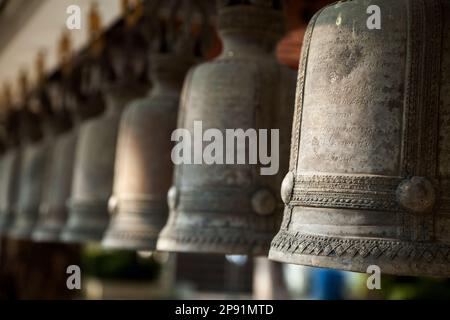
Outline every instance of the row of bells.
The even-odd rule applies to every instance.
[[[191,68],[192,61],[180,55],[156,55],[151,61],[153,89],[141,99],[142,90],[126,84],[113,86],[105,93],[108,107],[101,116],[85,122],[68,133],[25,144],[21,148],[9,150],[1,160],[2,205],[14,198],[13,185],[19,183],[17,206],[5,206],[2,211],[2,232],[12,236],[45,241],[87,242],[100,241],[108,248],[262,255],[284,262],[365,272],[369,265],[378,265],[384,273],[415,275],[450,276],[450,0],[377,0],[383,14],[382,29],[371,30],[367,26],[367,1],[342,1],[321,10],[310,23],[305,37],[297,83],[293,72],[280,65],[271,53],[283,30],[282,13],[269,6],[239,5],[222,8],[219,13],[219,33],[223,43],[223,52],[218,58]],[[258,165],[173,165],[171,159],[171,134],[178,126],[192,131],[196,120],[201,120],[204,128],[280,129],[280,170],[276,176],[260,176]]]

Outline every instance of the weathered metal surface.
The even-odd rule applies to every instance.
[[[292,144],[290,171],[283,182],[282,195],[286,205],[281,230],[272,242],[270,258],[284,262],[365,272],[370,265],[378,265],[384,274],[450,276],[450,182],[450,0],[344,1],[328,7],[314,17],[306,34],[300,68]],[[382,29],[368,30],[366,9],[373,3],[381,7]]]
[[[170,157],[172,148],[171,135],[176,128],[180,92],[185,75],[192,62],[188,55],[184,57],[174,54],[153,54],[150,59],[150,74],[153,86],[148,96],[131,103],[124,112],[120,126],[115,168],[114,193],[110,200],[112,218],[103,242],[103,246],[111,248],[124,248],[138,250],[155,250],[157,238],[167,219],[168,211],[166,196],[172,182],[173,165]]]
[[[295,81],[295,74],[278,64],[273,54],[275,44],[283,33],[283,19],[280,11],[273,9],[267,0],[264,5],[234,5],[221,8],[219,14],[219,33],[225,46],[221,57],[192,69],[186,80],[179,118],[179,126],[193,133],[194,121],[202,121],[203,130],[214,128],[224,133],[226,129],[280,129],[280,163],[279,174],[274,176],[260,176],[260,165],[254,164],[200,164],[184,164],[176,166],[174,183],[168,195],[170,214],[168,222],[160,235],[157,246],[158,250],[239,254],[267,254],[270,242],[281,222],[282,204],[278,190],[282,177],[287,171],[288,155],[288,144],[293,108]],[[245,144],[245,154],[249,154],[249,145]]]

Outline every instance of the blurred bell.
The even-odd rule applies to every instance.
[[[24,141],[21,158],[17,210],[13,224],[9,233],[10,237],[21,239],[30,239],[38,218],[39,207],[44,187],[46,182],[49,165],[49,156],[54,145],[54,140],[56,135],[59,131],[58,121],[51,113],[46,95],[40,90],[32,96],[29,102],[28,107],[22,111],[21,128],[22,141]],[[42,134],[42,138],[37,138],[35,123],[39,124]]]
[[[157,238],[167,219],[168,211],[166,196],[172,182],[173,165],[170,157],[172,146],[171,135],[176,126],[180,92],[186,72],[191,65],[193,59],[189,59],[189,55],[183,56],[175,54],[153,54],[150,59],[150,74],[153,87],[149,94],[146,98],[134,102],[124,111],[119,137],[114,188],[114,194],[110,201],[114,204],[112,210],[113,217],[103,242],[104,247],[135,249],[133,250],[155,250]]]
[[[144,88],[138,81],[138,74],[134,68],[143,57],[135,57],[136,52],[141,52],[143,48],[126,45],[128,35],[123,33],[122,25],[111,31],[105,54],[106,58],[99,61],[108,61],[103,64],[101,81],[106,110],[99,116],[82,124],[80,131],[76,149],[73,182],[69,204],[69,217],[62,234],[63,241],[81,243],[101,240],[109,222],[108,201],[112,193],[117,138],[120,118],[123,110],[129,102],[145,94]]]
[[[67,215],[66,203],[69,197],[71,188],[75,148],[78,132],[77,119],[72,119],[66,105],[64,88],[62,82],[56,81],[47,85],[49,89],[49,94],[51,98],[53,109],[58,111],[59,124],[64,126],[65,132],[57,137],[48,160],[50,165],[46,183],[41,202],[38,222],[32,236],[33,240],[37,241],[54,242],[58,241],[63,227],[66,221]],[[73,120],[75,120],[75,125],[71,130],[67,130]]]
[[[164,251],[206,252],[238,255],[255,254],[267,254],[270,241],[281,223],[282,203],[277,191],[283,175],[287,172],[287,155],[295,87],[295,72],[279,65],[273,53],[277,42],[283,35],[283,15],[276,1],[258,1],[252,5],[241,1],[228,1],[219,11],[219,33],[224,45],[223,53],[217,59],[194,68],[186,79],[179,119],[180,127],[188,130],[183,139],[191,137],[202,140],[202,132],[198,133],[199,122],[204,131],[211,129],[209,141],[219,143],[218,150],[211,153],[215,161],[201,161],[203,150],[194,149],[192,163],[183,161],[176,165],[174,184],[168,194],[170,213],[169,219],[159,238],[157,248]],[[250,139],[244,138],[243,144],[226,148],[215,139],[222,137],[224,143],[235,142],[235,136],[226,141],[226,129],[256,130],[256,137],[259,129],[279,129],[280,160],[274,144],[267,143],[267,151],[279,160],[279,168],[271,175],[261,175],[262,165],[250,163],[249,158],[257,157],[255,141],[248,143]],[[246,164],[223,164],[231,151],[235,155],[245,155]],[[266,139],[260,145],[271,139],[271,134],[267,134]],[[199,145],[204,146],[200,140]]]

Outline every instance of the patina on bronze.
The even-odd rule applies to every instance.
[[[191,69],[186,79],[179,118],[179,127],[188,129],[192,134],[195,121],[201,120],[204,129],[215,128],[223,132],[227,129],[280,129],[280,166],[278,176],[260,176],[260,165],[247,164],[225,165],[216,164],[208,165],[183,164],[176,166],[174,183],[168,194],[170,213],[169,220],[159,237],[157,248],[164,251],[206,252],[232,254],[267,254],[270,242],[281,222],[282,203],[277,191],[282,178],[287,171],[290,125],[292,117],[296,74],[278,64],[273,54],[275,45],[283,34],[283,15],[274,1],[259,1],[254,4],[242,4],[237,1],[227,1],[224,6],[219,8],[219,32],[225,48],[219,58]],[[245,145],[247,155],[250,145]]]
[[[73,181],[69,206],[69,217],[66,225],[62,233],[62,241],[82,243],[101,240],[109,222],[108,205],[108,200],[112,193],[117,138],[120,119],[124,107],[131,101],[145,94],[144,86],[138,82],[142,66],[141,47],[131,45],[127,40],[130,35],[126,33],[123,26],[118,25],[109,36],[105,55],[108,61],[104,66],[102,74],[102,89],[107,109],[99,116],[82,124],[79,133],[76,150]]]
[[[419,276],[450,276],[450,0],[407,0],[395,1],[381,0],[376,1],[345,1],[325,8],[311,21],[305,39],[299,75],[296,109],[292,142],[290,171],[284,180],[281,193],[286,206],[281,230],[272,242],[270,258],[283,262],[364,272],[371,265],[379,265],[382,273]],[[370,4],[378,4],[383,15],[381,30],[368,30],[366,12]]]

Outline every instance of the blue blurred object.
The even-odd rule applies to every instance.
[[[312,298],[319,300],[340,300],[344,299],[345,281],[344,272],[330,269],[313,268],[311,271],[311,280]]]

